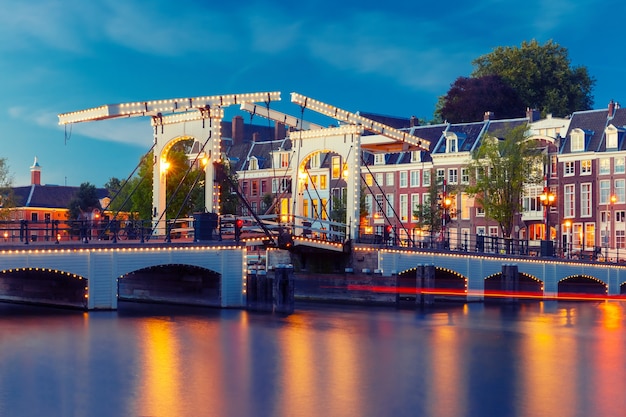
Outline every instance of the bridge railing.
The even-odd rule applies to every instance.
[[[397,234],[394,227],[390,232],[380,234],[360,234],[356,242],[360,243],[394,247],[399,247],[459,252],[473,252],[491,254],[526,256],[548,256],[552,257],[563,256],[562,250],[556,246],[555,242],[543,247],[541,241],[533,241],[526,239],[503,238],[494,236],[472,235],[467,234],[458,239],[451,239],[449,235],[444,238],[438,233],[431,235],[416,235],[411,238]]]

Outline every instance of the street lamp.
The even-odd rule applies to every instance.
[[[607,203],[607,220],[605,230],[606,245],[605,246],[605,262],[608,262],[608,249],[610,245],[610,234],[612,230],[610,223],[612,222],[612,217],[611,215],[613,210],[613,206],[617,200],[617,198],[613,193]]]
[[[549,225],[549,216],[548,214],[549,210],[554,204],[556,200],[556,196],[552,193],[550,191],[548,187],[544,187],[544,190],[540,197],[541,204],[544,206],[545,228],[545,239],[546,241],[550,240]]]
[[[571,257],[571,252],[572,244],[570,235],[571,233],[571,228],[572,224],[570,220],[569,219],[565,221],[566,233],[566,245],[565,249],[567,252],[567,258],[570,259]]]
[[[550,191],[549,187],[545,186],[543,192],[540,196],[541,203],[544,207],[545,227],[545,238],[542,242],[541,251],[541,256],[553,256],[552,242],[550,238],[549,219],[549,210],[554,204],[556,200],[556,196],[552,193]]]

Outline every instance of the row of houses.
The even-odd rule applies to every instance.
[[[537,111],[529,110],[524,118],[498,120],[489,112],[480,122],[418,126],[413,119],[400,119],[369,114],[363,115],[430,141],[430,149],[421,151],[371,154],[363,151],[361,173],[367,214],[360,219],[361,233],[382,234],[390,224],[401,240],[423,241],[425,232],[414,214],[417,207],[427,200],[431,183],[446,183],[448,187],[459,191],[448,195],[450,220],[444,229],[452,249],[470,249],[477,235],[502,237],[497,224],[486,217],[483,209],[461,189],[470,179],[467,165],[474,150],[488,137],[503,137],[506,131],[521,125],[527,126],[529,140],[535,141],[543,150],[548,162],[544,168],[545,184],[527,187],[514,229],[514,237],[530,241],[531,246],[539,247],[542,240],[549,239],[560,254],[565,256],[601,249],[603,254],[614,259],[619,257],[619,250],[626,248],[626,185],[625,156],[626,111],[612,101],[606,109],[575,112],[569,118],[540,117]],[[253,210],[262,213],[270,211],[288,215],[292,205],[291,182],[294,166],[289,135],[277,139],[272,136],[251,141],[223,141],[224,149],[237,172],[241,187]],[[304,216],[326,219],[346,188],[341,169],[345,163],[340,155],[321,152],[306,161],[306,188],[295,191],[304,193]],[[547,194],[555,198],[547,205],[541,198]],[[240,214],[246,214],[246,207]]]
[[[601,248],[608,258],[619,258],[626,247],[626,122],[626,111],[612,101],[607,108],[573,113],[569,118],[540,117],[536,111],[529,110],[524,118],[501,120],[486,112],[483,121],[455,124],[447,123],[419,126],[414,118],[400,118],[361,113],[362,115],[429,141],[429,150],[372,154],[362,150],[361,161],[361,180],[366,212],[359,221],[360,233],[367,235],[381,235],[391,225],[399,241],[422,242],[430,238],[415,215],[416,207],[427,202],[431,185],[445,183],[453,192],[448,194],[450,219],[444,230],[451,249],[473,249],[478,235],[502,237],[497,224],[486,217],[481,207],[461,189],[470,179],[467,165],[474,150],[488,137],[504,137],[504,132],[521,125],[526,126],[529,138],[542,147],[549,162],[544,168],[545,184],[527,188],[514,229],[514,237],[527,240],[535,247],[548,236],[560,254],[569,255]],[[237,115],[232,122],[222,122],[222,150],[237,173],[241,191],[250,205],[240,205],[239,215],[247,215],[250,209],[258,214],[278,213],[282,216],[291,216],[293,205],[293,173],[300,168],[296,161],[304,161],[306,178],[299,179],[295,191],[303,201],[302,209],[304,216],[325,221],[346,197],[345,156],[322,151],[304,157],[295,157],[291,144],[291,133],[281,122],[271,126],[247,124]],[[66,219],[66,206],[79,187],[46,186],[41,184],[41,169],[36,160],[31,168],[32,180],[29,186],[13,188],[19,203],[13,214],[14,219],[54,221]],[[548,192],[556,198],[552,205],[543,204],[541,197]],[[99,189],[99,198],[106,200],[106,190]]]

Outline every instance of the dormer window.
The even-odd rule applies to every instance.
[[[616,149],[618,148],[619,138],[619,134],[622,130],[615,127],[615,126],[611,124],[607,127],[605,132],[606,138],[606,148],[609,149]]]
[[[411,162],[421,162],[421,151],[411,151]]]
[[[384,153],[380,153],[378,154],[374,154],[374,164],[377,165],[384,165],[385,163],[385,155]]]
[[[583,130],[579,129],[574,129],[570,135],[570,152],[579,152],[585,150],[585,134]]]
[[[460,147],[463,141],[466,137],[465,133],[445,132],[446,144],[446,153],[454,153],[459,152]]]
[[[446,153],[456,153],[458,150],[458,140],[457,135],[453,134],[451,135],[446,137]]]
[[[250,157],[249,162],[248,170],[257,170],[259,169],[258,164],[258,159],[254,156],[252,157]]]

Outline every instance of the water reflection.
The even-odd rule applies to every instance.
[[[118,312],[79,313],[33,307],[0,305],[0,415],[107,416],[114,415],[157,416],[365,416],[514,416],[518,417],[557,416],[569,417],[622,415],[626,405],[623,394],[626,384],[624,305],[618,302],[579,303],[541,302],[512,305],[471,304],[413,311],[376,308],[299,305],[295,314],[288,316],[221,310],[122,303]]]

